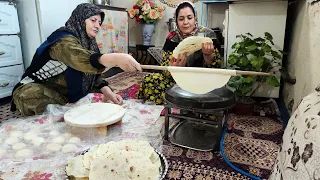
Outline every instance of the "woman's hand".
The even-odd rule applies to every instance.
[[[202,43],[202,51],[203,55],[212,55],[215,51],[214,47],[213,42],[209,42],[205,43]]]
[[[123,104],[123,100],[121,96],[117,94],[116,94],[113,92],[112,91],[108,86],[104,86],[106,87],[101,88],[101,92],[102,92],[105,98],[105,100],[109,100],[113,102],[115,104],[121,105]]]
[[[170,59],[170,66],[179,66],[183,67],[186,66],[187,60],[187,53],[183,53],[185,54],[180,55],[182,54],[179,54],[177,59],[173,58]]]
[[[213,59],[213,55],[215,51],[214,47],[213,42],[209,42],[205,43],[202,43],[202,51],[204,58],[205,62],[209,64],[211,63]]]
[[[123,70],[129,72],[142,71],[142,69],[140,65],[131,55],[123,53],[111,53],[109,54],[105,54],[100,57],[99,62],[101,64],[105,66],[106,67],[113,67],[117,66],[121,68]]]

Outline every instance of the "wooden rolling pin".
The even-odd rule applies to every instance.
[[[263,72],[246,71],[242,71],[227,69],[210,68],[206,68],[188,67],[168,66],[164,66],[146,65],[141,65],[141,68],[144,69],[163,70],[173,71],[188,72],[193,73],[191,72],[200,73],[210,73],[228,75],[243,75],[262,76],[272,76],[272,74]]]

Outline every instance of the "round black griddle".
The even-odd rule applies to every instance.
[[[196,109],[214,109],[217,111],[227,109],[229,109],[234,106],[235,102],[236,102],[235,97],[233,92],[228,89],[224,87],[217,89],[205,94],[194,94],[189,92],[182,89],[177,85],[176,85],[170,89],[168,89],[165,95],[165,99],[169,102],[182,108],[191,109],[189,108]]]

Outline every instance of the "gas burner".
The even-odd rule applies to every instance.
[[[226,115],[231,108],[235,105],[235,97],[233,92],[224,87],[217,89],[205,94],[200,95],[191,93],[183,90],[177,84],[175,86],[168,90],[165,95],[165,139],[170,141],[171,143],[179,146],[201,151],[205,151],[218,150],[223,127],[225,122]],[[169,132],[169,123],[170,117],[181,119],[180,122],[172,128],[171,132]],[[176,108],[180,109],[180,114],[171,114],[171,108]]]

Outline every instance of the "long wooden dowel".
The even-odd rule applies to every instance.
[[[261,76],[272,76],[272,74],[263,72],[245,71],[232,70],[228,69],[211,69],[210,71],[210,68],[193,68],[191,69],[195,72],[215,73],[220,74],[231,74],[244,75]],[[170,70],[169,66],[164,66],[146,65],[141,65],[141,68],[144,69],[162,70]],[[183,71],[183,67],[178,67],[179,71]],[[186,68],[185,70],[187,70]],[[190,70],[189,68],[188,70]],[[229,72],[231,73],[228,73]]]

